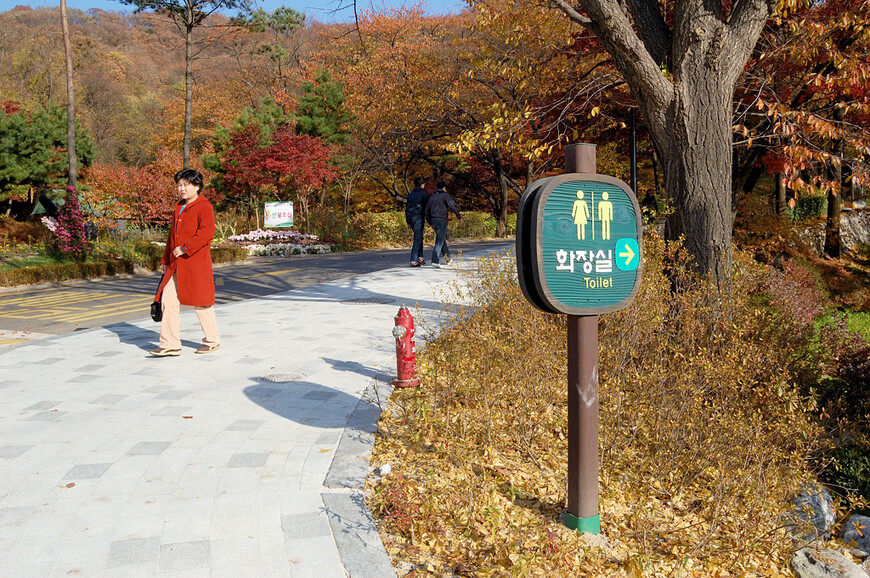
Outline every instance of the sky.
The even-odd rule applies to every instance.
[[[260,7],[270,12],[283,5],[304,13],[308,19],[325,22],[348,21],[354,17],[351,9],[342,10],[336,14],[335,9],[349,4],[351,0],[257,0]],[[421,3],[426,12],[432,15],[458,13],[468,5],[462,0],[416,0]],[[117,11],[130,11],[131,7],[117,0],[67,0],[67,7],[85,10],[92,8]],[[394,7],[415,4],[415,0],[357,0],[357,9],[381,11]],[[59,6],[59,0],[0,0],[0,13],[21,4],[32,8]]]

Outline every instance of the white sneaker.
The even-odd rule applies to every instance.
[[[443,266],[439,263],[431,263],[431,267],[436,268],[440,268]]]

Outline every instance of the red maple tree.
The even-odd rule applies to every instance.
[[[297,200],[300,204],[307,223],[310,207],[311,195],[333,181],[337,175],[337,168],[330,163],[331,150],[320,138],[296,134],[292,127],[285,125],[278,128],[269,136],[265,136],[259,124],[251,124],[232,133],[221,160],[223,172],[222,185],[230,196],[253,204],[271,198],[275,200]]]

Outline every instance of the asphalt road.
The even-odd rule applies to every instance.
[[[0,345],[13,343],[43,335],[60,335],[94,327],[147,318],[150,305],[161,275],[156,273],[74,281],[48,285],[0,289]],[[256,257],[242,263],[215,266],[216,304],[246,300],[357,275],[407,265],[409,249],[400,249],[283,257]],[[480,249],[490,247],[495,250],[514,246],[512,240],[450,243],[454,255],[464,249]]]

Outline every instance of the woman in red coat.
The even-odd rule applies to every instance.
[[[177,172],[174,178],[181,199],[176,205],[161,265],[164,276],[160,289],[163,314],[158,349],[151,350],[151,354],[157,356],[177,356],[181,354],[181,346],[179,317],[181,304],[193,306],[204,334],[203,344],[195,353],[202,354],[213,352],[220,348],[220,338],[214,313],[215,291],[210,250],[210,245],[215,233],[215,219],[211,203],[200,194],[203,184],[203,175],[196,170],[187,169]]]

